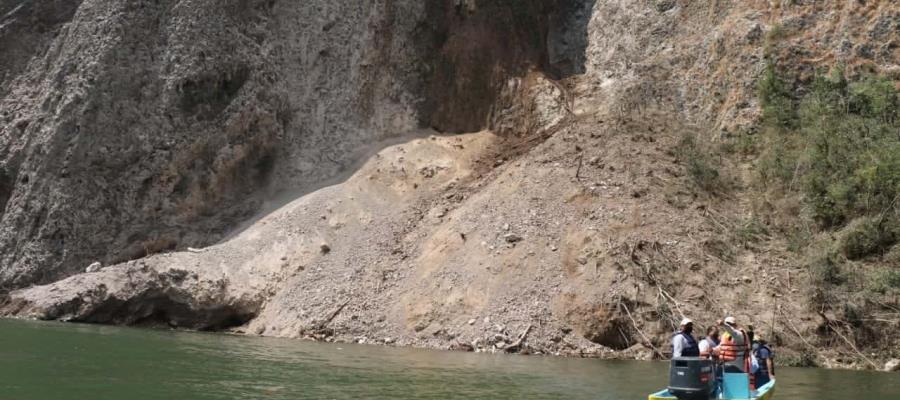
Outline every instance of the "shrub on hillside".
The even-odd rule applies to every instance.
[[[814,255],[812,260],[808,266],[813,279],[819,286],[840,285],[846,282],[847,278],[841,268],[841,263],[838,255],[829,251],[827,251],[822,254],[818,254]]]
[[[776,204],[797,203],[803,206],[784,211],[787,218],[781,228],[788,233],[789,245],[807,254],[806,266],[811,278],[809,305],[819,313],[829,309],[854,332],[855,339],[871,347],[892,347],[894,342],[876,334],[878,313],[896,311],[896,295],[900,293],[900,222],[900,92],[893,82],[884,78],[869,76],[848,79],[843,70],[837,68],[829,75],[821,74],[805,85],[778,76],[775,66],[769,65],[759,80],[758,87],[763,113],[764,126],[757,165],[762,183],[768,186]],[[807,364],[812,359],[797,359],[797,364]],[[837,235],[819,234],[838,231]],[[853,262],[863,259],[876,262]]]
[[[692,134],[686,134],[679,143],[676,151],[676,155],[680,162],[686,165],[687,171],[693,182],[700,188],[708,192],[715,192],[723,187],[723,183],[719,171],[715,166],[714,161],[709,154],[698,142],[696,136]]]
[[[747,218],[740,221],[735,227],[734,234],[736,241],[746,248],[755,243],[760,241],[761,239],[769,234],[768,229],[762,222],[755,218]]]
[[[892,268],[877,270],[872,276],[869,283],[869,289],[880,294],[885,294],[891,291],[896,291],[900,292],[900,269]]]
[[[897,242],[896,230],[893,224],[889,224],[882,218],[864,217],[856,220],[848,225],[840,241],[840,248],[845,257],[852,260],[860,259],[870,255],[883,253]]]
[[[788,86],[778,74],[776,70],[776,66],[772,63],[768,63],[761,77],[757,83],[757,89],[759,98],[761,102],[764,121],[768,124],[777,127],[784,128],[788,128],[793,126],[795,120],[794,99]]]
[[[807,151],[805,190],[816,221],[826,227],[838,226],[858,216],[883,212],[892,206],[900,192],[900,126],[897,122],[898,94],[894,86],[876,78],[868,78],[851,84],[839,71],[830,77],[819,76],[815,79],[810,93],[804,97],[799,113],[799,124]]]
[[[818,367],[817,355],[814,351],[805,348],[797,352],[787,352],[780,355],[779,364],[787,367],[810,368]]]
[[[880,215],[891,221],[899,221],[897,204],[900,192],[900,92],[891,81],[877,77],[866,77],[851,81],[845,77],[843,70],[835,69],[831,75],[818,75],[805,91],[805,95],[796,102],[783,80],[777,74],[774,66],[769,65],[760,80],[758,86],[764,117],[770,136],[767,141],[768,148],[760,162],[761,177],[768,182],[779,181],[790,189],[796,188],[801,190],[813,219],[823,228],[839,227],[858,217]]]

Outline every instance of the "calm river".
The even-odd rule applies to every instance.
[[[424,399],[646,399],[646,395],[665,384],[667,364],[656,362],[618,362],[594,360],[492,355],[350,345],[324,344],[295,340],[240,337],[224,335],[80,325],[0,320],[0,400],[108,399],[125,400],[156,399]],[[781,368],[776,399],[783,400],[900,400],[900,374]]]

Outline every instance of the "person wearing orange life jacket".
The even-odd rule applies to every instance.
[[[721,336],[721,342],[715,349],[726,366],[734,366],[742,372],[749,372],[749,351],[750,351],[747,333],[742,329],[740,329],[734,317],[730,316],[724,319],[724,323],[719,324],[725,331]]]

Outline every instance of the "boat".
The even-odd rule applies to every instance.
[[[739,399],[744,400],[770,400],[774,398],[775,386],[776,381],[773,379],[761,387],[751,392],[749,397],[724,397],[723,391],[717,391],[716,396],[711,399],[735,400]],[[665,389],[649,395],[648,400],[679,400],[675,396],[670,393],[668,389]]]
[[[677,357],[672,359],[669,374],[669,384],[667,388],[648,396],[648,400],[770,400],[774,397],[775,379],[754,390],[750,390],[750,376],[733,365],[722,365],[708,359],[697,357]]]

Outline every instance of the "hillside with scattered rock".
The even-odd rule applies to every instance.
[[[0,53],[17,55],[0,60],[0,288],[0,314],[14,317],[224,331],[243,334],[462,350],[616,358],[665,358],[676,322],[686,315],[704,326],[732,314],[776,346],[782,363],[879,370],[888,359],[900,357],[898,337],[880,334],[900,327],[899,221],[900,163],[896,163],[900,126],[900,5],[890,1],[840,2],[637,0],[474,0],[289,2],[242,0],[33,2],[0,0]],[[822,144],[840,141],[847,152],[822,152]]]

